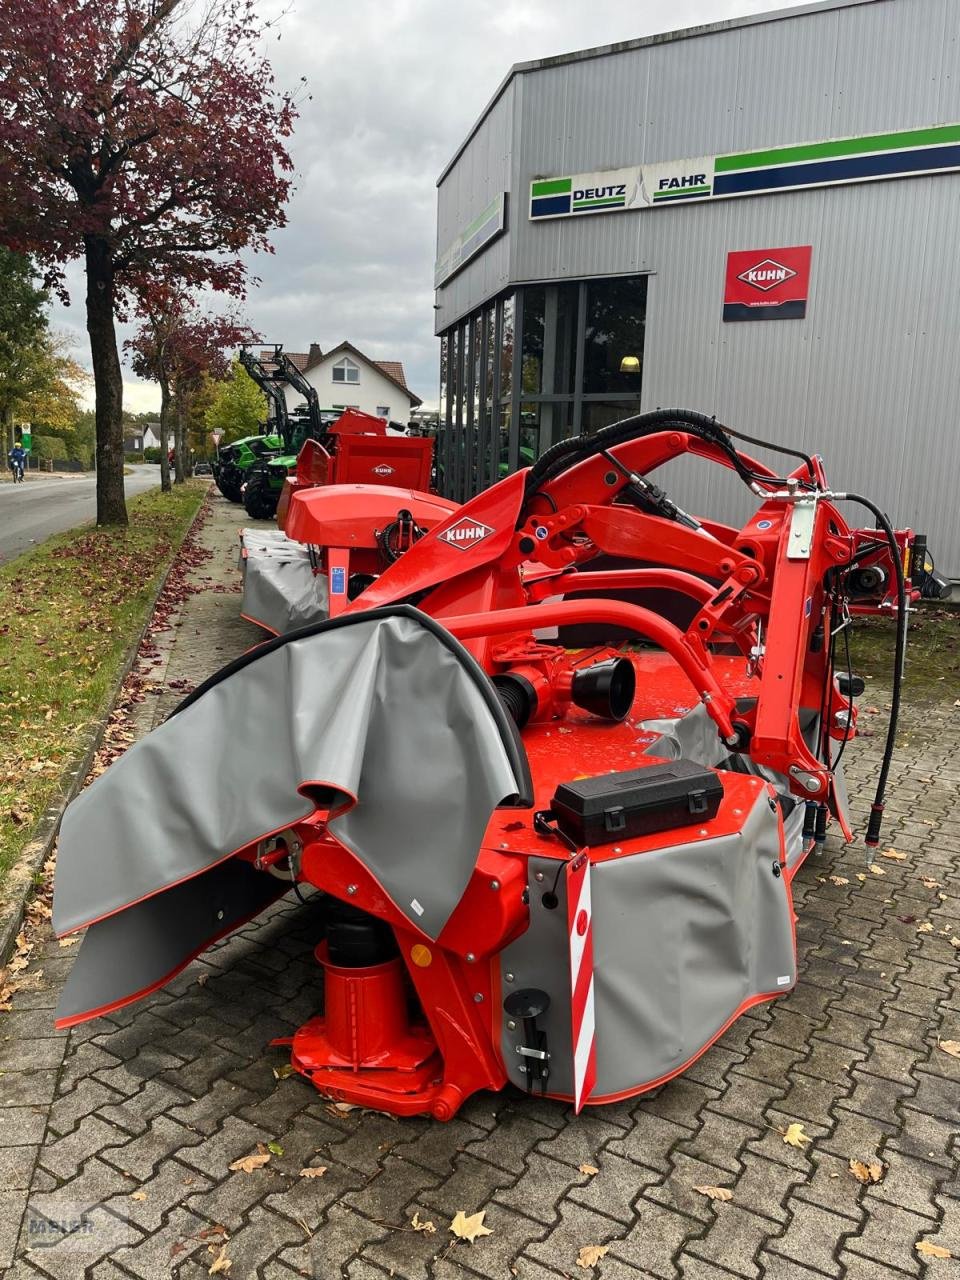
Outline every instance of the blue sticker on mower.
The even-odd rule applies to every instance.
[[[338,595],[346,594],[346,572],[344,567],[335,567],[331,569],[330,578],[330,586],[331,594]]]

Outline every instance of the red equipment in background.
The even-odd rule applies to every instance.
[[[385,485],[427,493],[430,489],[434,444],[431,438],[401,436],[388,433],[383,420],[350,408],[327,431],[332,443],[330,451],[315,440],[306,440],[298,456],[295,475],[286,479],[277,510],[277,524],[284,531],[292,495],[301,489],[322,485],[347,484]]]
[[[349,484],[321,484],[296,489],[296,499],[290,504],[283,530],[290,539],[316,548],[316,571],[327,577],[329,617],[337,617],[348,605],[348,586],[356,574],[372,580],[430,530],[445,522],[458,505],[437,495],[387,485]],[[356,437],[344,437],[351,447],[356,443]],[[339,451],[335,456],[338,467],[343,456]]]

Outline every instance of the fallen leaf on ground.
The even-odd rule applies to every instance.
[[[209,974],[202,974],[197,977],[196,981],[198,986],[203,987],[206,985],[209,979]]]
[[[467,1240],[472,1243],[480,1236],[492,1234],[492,1231],[483,1225],[485,1211],[480,1211],[472,1215],[466,1215],[463,1210],[459,1210],[450,1224],[448,1229],[458,1238]]]
[[[608,1253],[609,1246],[597,1245],[588,1245],[580,1248],[576,1262],[577,1266],[587,1269],[594,1267]]]
[[[270,1153],[266,1151],[260,1151],[238,1159],[229,1165],[230,1171],[239,1171],[250,1173],[266,1165],[271,1159]]]
[[[876,876],[884,876],[887,872],[875,862],[869,865],[869,872]]]
[[[327,1166],[318,1166],[314,1167],[305,1167],[300,1170],[300,1177],[310,1179],[322,1177],[327,1171]]]
[[[592,1176],[599,1174],[599,1168],[588,1163],[584,1163],[579,1166],[579,1171],[580,1173]]]
[[[693,1186],[694,1191],[712,1200],[726,1202],[732,1200],[732,1191],[726,1188],[708,1185]]]
[[[286,1063],[278,1067],[273,1068],[273,1073],[276,1079],[281,1080],[288,1078],[296,1071],[291,1063]]]
[[[907,859],[907,854],[899,851],[892,847],[881,851],[881,856],[888,859],[898,861],[903,861]]]
[[[881,1161],[866,1162],[851,1158],[848,1166],[851,1172],[858,1181],[864,1184],[879,1183],[885,1174],[885,1167]]]
[[[945,1247],[933,1244],[927,1241],[919,1241],[915,1246],[918,1253],[925,1257],[946,1259],[953,1256],[950,1250]]]
[[[812,1139],[804,1133],[804,1128],[802,1123],[795,1122],[788,1125],[787,1130],[781,1131],[783,1142],[796,1148],[801,1149],[812,1142]]]
[[[845,877],[837,875],[830,875],[828,878],[831,883],[839,887],[845,886],[849,884],[849,879]]]
[[[416,1211],[411,1221],[411,1225],[414,1231],[429,1234],[435,1234],[437,1229],[432,1220],[421,1221],[419,1218],[419,1213]]]
[[[80,940],[80,938],[74,935],[69,937],[59,939],[59,946],[62,948],[68,948],[77,944]]]
[[[921,824],[933,827],[937,825],[934,820],[927,819],[923,819]]]
[[[955,936],[951,936],[950,941],[951,945],[956,949],[960,949],[960,937]]]
[[[326,1109],[333,1114],[342,1114],[350,1112],[357,1109],[355,1105],[347,1102],[333,1102],[328,1105]]]
[[[281,1144],[276,1141],[271,1141],[265,1145],[267,1145],[267,1150],[274,1155],[279,1157],[284,1155],[284,1150]]]
[[[865,882],[867,877],[865,873],[860,872],[856,874],[856,878],[860,883]]]
[[[960,1041],[948,1040],[943,1040],[938,1043],[939,1048],[948,1054],[956,1058],[960,1059]]]
[[[931,922],[927,921],[918,926],[916,933],[931,933],[933,930],[933,926]]]
[[[925,888],[932,889],[941,887],[941,882],[938,881],[930,877],[922,877],[921,882]]]
[[[212,1264],[209,1269],[208,1274],[212,1275],[220,1273],[226,1273],[230,1268],[232,1264],[231,1260],[226,1256],[226,1245],[221,1245]],[[216,1246],[209,1246],[212,1251]]]
[[[135,1201],[145,1201],[147,1197],[146,1193],[142,1191],[139,1191],[131,1193],[130,1198]]]

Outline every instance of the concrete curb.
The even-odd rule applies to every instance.
[[[82,736],[82,755],[60,775],[61,791],[40,817],[28,842],[7,877],[7,888],[11,899],[0,908],[0,967],[6,964],[22,924],[27,903],[39,872],[50,855],[57,838],[65,809],[80,791],[103,739],[108,720],[123,686],[135,663],[141,644],[152,621],[158,600],[166,586],[185,542],[202,516],[210,492],[204,495],[193,519],[187,528],[149,602],[143,625],[126,652],[119,673],[103,703],[96,721]]]

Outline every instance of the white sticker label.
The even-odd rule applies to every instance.
[[[783,975],[778,977],[777,982],[778,987],[789,986],[791,982],[791,978],[790,975]]]
[[[424,909],[418,900],[413,899],[410,904],[411,907],[418,916],[422,916]]]

